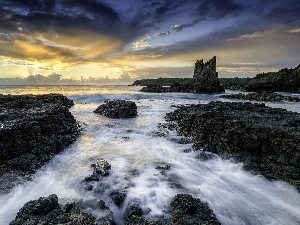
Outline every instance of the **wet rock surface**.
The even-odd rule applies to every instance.
[[[107,162],[107,161],[103,159],[100,159],[90,166],[93,168],[93,174],[84,178],[84,183],[86,183],[86,185],[84,189],[87,191],[91,191],[94,189],[93,185],[89,182],[96,182],[100,181],[102,177],[105,177],[110,175],[111,171],[111,164]]]
[[[260,93],[256,93],[242,94],[242,93],[227,95],[223,95],[219,97],[232,99],[249,100],[258,101],[275,102],[282,101],[295,102],[299,102],[300,100],[300,98],[296,97],[288,96],[284,96],[276,93],[270,92],[258,92]]]
[[[121,100],[112,100],[114,101],[109,101],[104,104],[100,105],[94,112],[108,117],[115,118],[131,118],[137,116],[137,107],[135,103],[136,102]]]
[[[22,225],[26,224],[29,225],[52,224],[66,224],[95,225],[96,223],[95,219],[92,215],[82,212],[78,208],[75,203],[69,203],[62,207],[58,204],[58,197],[54,194],[47,197],[41,197],[37,200],[33,200],[28,202],[21,208],[17,214],[16,218],[9,224],[12,225]]]
[[[232,158],[244,163],[245,168],[255,173],[260,173],[270,179],[277,179],[286,181],[300,189],[300,115],[283,109],[278,109],[267,107],[263,104],[257,104],[237,102],[232,103],[224,102],[212,102],[205,105],[197,105],[183,106],[171,113],[167,114],[166,120],[172,122],[176,121],[178,125],[177,130],[180,135],[184,135],[193,139],[195,145],[203,147],[206,150],[217,154],[222,158],[227,159]],[[199,158],[207,158],[200,155]]]
[[[146,220],[143,216],[143,212],[141,207],[137,204],[136,203],[131,205],[127,208],[125,215],[125,224],[128,225],[134,225],[138,224],[143,225],[153,225],[158,224],[158,223],[151,221]]]
[[[79,126],[72,114],[67,109],[73,105],[73,101],[60,94],[48,94],[46,95],[0,95],[0,193],[6,192],[16,185],[29,179],[33,173],[51,159],[56,154],[64,149],[76,140],[80,132]]]
[[[123,190],[114,190],[109,194],[115,205],[119,207],[122,205],[125,200],[127,196],[127,190],[125,189]]]
[[[172,223],[170,224],[183,224],[190,225],[199,224],[219,225],[221,224],[217,219],[213,212],[208,206],[207,204],[202,202],[198,199],[194,198],[191,196],[187,194],[177,194],[172,200],[170,204],[171,210],[172,219]]]
[[[144,216],[145,214],[139,204],[135,203],[129,206],[126,211],[125,216],[125,224],[130,225],[140,224],[147,225],[177,225],[181,224],[190,225],[201,225],[205,224],[210,225],[219,225],[221,224],[218,220],[213,212],[206,203],[201,202],[201,200],[194,198],[190,195],[186,194],[178,194],[173,197],[168,208],[167,212],[168,216],[163,217],[155,221],[151,221],[147,220]]]

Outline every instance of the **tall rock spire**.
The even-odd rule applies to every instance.
[[[195,66],[193,78],[193,82],[194,82],[201,86],[210,87],[219,87],[220,85],[220,83],[218,79],[218,74],[216,71],[216,56],[214,56],[214,57],[205,63],[203,63],[203,59],[201,60],[197,60],[195,64]]]

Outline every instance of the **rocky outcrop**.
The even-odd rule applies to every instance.
[[[260,93],[256,93],[242,94],[242,93],[227,95],[223,95],[219,97],[233,99],[247,100],[258,101],[275,102],[282,101],[295,102],[299,102],[300,100],[300,98],[296,97],[289,96],[285,96],[278,94],[270,92],[258,92]]]
[[[75,119],[69,111],[68,107],[73,106],[73,101],[59,94],[49,94],[47,95],[21,95],[17,96],[11,95],[0,95],[0,193],[7,191],[14,186],[29,179],[31,175],[39,168],[47,162],[56,154],[64,149],[73,142],[74,142],[79,134],[80,130],[79,126]]]
[[[127,209],[125,213],[125,224],[128,225],[134,225],[138,224],[145,225],[157,225],[159,224],[153,221],[149,221],[147,220],[143,217],[143,213],[142,209],[139,204],[133,203],[135,204],[130,205]],[[161,223],[164,224],[169,224],[167,223]]]
[[[194,198],[191,196],[187,194],[177,194],[172,200],[170,204],[171,210],[172,220],[172,224],[184,224],[189,225],[200,224],[215,225],[219,225],[221,224],[217,219],[213,212],[208,206],[207,204],[202,202],[198,199]]]
[[[169,86],[171,87],[164,87],[158,84],[152,84],[145,87],[140,90],[143,92],[152,92],[156,93],[167,92],[176,92],[199,93],[220,93],[224,92],[224,88],[220,86],[220,83],[218,78],[218,74],[216,71],[216,56],[215,56],[204,64],[203,60],[196,60],[193,78],[191,81],[180,82],[176,82]]]
[[[197,60],[195,64],[194,74],[193,77],[193,81],[197,83],[202,86],[207,87],[219,87],[220,85],[220,83],[218,79],[218,72],[216,72],[216,56],[214,56],[214,57],[205,63],[203,63],[203,59],[201,60]]]
[[[244,163],[246,169],[260,173],[271,179],[277,179],[286,181],[300,189],[300,115],[283,109],[278,109],[267,107],[263,104],[257,104],[237,102],[233,103],[223,102],[212,102],[205,105],[199,105],[183,106],[171,113],[167,114],[166,119],[171,122],[175,121],[178,125],[177,129],[178,133],[186,136],[192,138],[196,146],[202,147],[206,150],[217,154],[221,157],[225,159],[233,158]]]
[[[168,208],[168,216],[157,221],[150,221],[145,219],[143,210],[139,204],[135,203],[129,206],[126,211],[125,216],[125,224],[128,225],[142,224],[147,225],[158,225],[162,224],[167,225],[179,225],[183,224],[188,225],[202,224],[213,225],[219,225],[221,224],[218,220],[213,212],[206,203],[201,202],[201,200],[194,198],[190,195],[186,194],[178,194],[174,197],[173,197]]]
[[[75,203],[69,203],[63,207],[60,206],[58,202],[58,197],[54,194],[47,197],[41,197],[37,200],[33,200],[26,203],[18,212],[16,218],[8,225],[21,225],[28,224],[32,225],[47,224],[63,224],[67,225],[71,224],[92,225],[96,224],[95,218],[91,215],[80,211],[78,207],[77,207]]]
[[[108,117],[115,118],[131,118],[137,116],[137,107],[135,103],[136,102],[121,100],[112,100],[114,101],[109,101],[105,103],[107,104],[100,105],[94,112]]]

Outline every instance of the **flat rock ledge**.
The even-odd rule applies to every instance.
[[[285,181],[293,185],[300,191],[300,114],[291,112],[284,109],[279,109],[267,107],[263,104],[254,104],[247,102],[213,102],[203,105],[198,105],[182,106],[173,112],[167,114],[165,119],[171,123],[177,122],[177,130],[179,134],[191,138],[194,142],[195,147],[202,147],[206,150],[217,154],[222,158],[227,159],[231,158],[244,163],[245,168],[255,173],[259,173],[270,179],[277,179]]]
[[[80,132],[80,127],[68,108],[74,104],[73,101],[60,94],[47,94],[45,95],[0,95],[0,193],[9,191],[13,187],[29,179],[33,173],[47,162],[56,154],[64,149],[76,140]]]
[[[104,104],[100,105],[94,112],[111,118],[131,118],[137,116],[137,107],[135,102],[122,100],[111,100],[113,101],[109,101]]]
[[[275,102],[283,101],[294,102],[299,102],[300,100],[300,98],[296,97],[288,96],[284,96],[276,93],[270,92],[258,92],[260,93],[256,93],[242,94],[242,93],[227,95],[223,95],[219,97],[225,98],[234,99],[258,101]]]

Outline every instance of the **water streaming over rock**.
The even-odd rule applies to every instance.
[[[86,200],[103,199],[112,211],[115,221],[119,224],[124,224],[123,216],[128,205],[133,202],[139,203],[145,213],[147,212],[146,218],[151,219],[163,218],[171,199],[178,193],[187,193],[208,203],[222,224],[300,224],[300,195],[295,188],[284,182],[276,181],[271,182],[262,177],[243,170],[241,164],[223,160],[216,156],[210,160],[202,161],[195,157],[197,153],[192,150],[192,143],[182,143],[175,133],[158,125],[164,123],[164,115],[174,109],[173,105],[184,104],[208,103],[209,101],[224,100],[215,95],[205,95],[168,93],[162,94],[150,94],[138,92],[139,87],[114,86],[101,87],[97,86],[85,86],[57,87],[0,87],[0,93],[20,94],[31,93],[36,94],[54,92],[64,94],[74,100],[75,104],[71,111],[84,128],[82,135],[74,144],[58,155],[35,174],[32,181],[17,187],[8,194],[0,196],[0,225],[7,225],[15,217],[17,212],[27,201],[52,194],[57,194],[60,199],[81,199]],[[113,119],[92,113],[99,105],[109,99],[120,99],[136,101],[138,109],[138,117],[129,119]],[[100,159],[104,159],[111,164],[111,174],[102,178],[98,181],[89,182],[92,187],[92,191],[87,190],[84,178],[92,174],[93,169],[90,165]],[[110,193],[121,190],[127,193],[125,200],[119,207],[114,203]],[[300,112],[299,103],[268,103],[269,106],[286,108],[293,111]],[[101,216],[91,203],[85,210],[97,217]],[[167,165],[166,169],[161,169]]]

